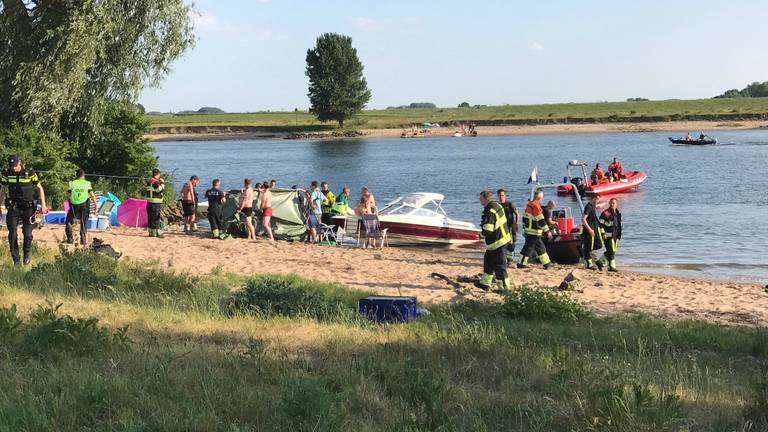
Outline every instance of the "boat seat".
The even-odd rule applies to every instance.
[[[574,228],[574,222],[573,218],[564,217],[560,217],[555,219],[559,231],[561,235],[569,234],[573,232]]]

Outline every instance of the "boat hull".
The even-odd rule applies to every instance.
[[[404,222],[406,221],[387,220],[384,216],[380,220],[381,227],[387,229],[387,238],[392,244],[409,245],[429,244],[444,245],[465,245],[475,243],[479,241],[479,230],[459,226],[443,225],[434,225]]]
[[[580,237],[572,235],[562,236],[546,243],[547,252],[551,260],[559,264],[577,264],[580,262],[582,254],[582,243]]]
[[[625,192],[637,188],[647,180],[647,175],[641,171],[631,171],[626,174],[626,178],[620,180],[607,183],[603,183],[580,188],[580,192],[584,195],[610,195]],[[569,184],[570,185],[563,185],[558,187],[558,194],[562,195],[566,195],[571,193],[574,186]]]
[[[712,145],[717,144],[718,140],[716,139],[704,139],[690,140],[680,139],[668,138],[673,144],[696,145]]]

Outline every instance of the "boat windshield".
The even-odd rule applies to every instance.
[[[444,197],[440,194],[428,193],[416,193],[397,198],[386,205],[383,209],[378,212],[381,215],[401,215],[424,216],[432,217],[437,216],[447,216],[441,206],[441,203]]]

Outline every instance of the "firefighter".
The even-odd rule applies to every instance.
[[[160,169],[153,169],[152,176],[147,182],[145,193],[147,204],[148,229],[150,237],[155,237],[162,238],[160,231],[160,223],[163,198],[163,192],[165,188],[164,181],[161,176]]]
[[[481,223],[481,236],[484,240],[486,247],[483,266],[483,273],[479,281],[474,284],[484,290],[490,290],[495,275],[498,290],[507,290],[510,286],[507,271],[507,258],[505,252],[507,244],[512,240],[508,230],[507,220],[502,206],[493,201],[493,192],[484,190],[480,195],[480,202],[484,207]]]
[[[33,240],[34,219],[36,211],[35,192],[37,192],[42,211],[45,215],[47,209],[45,195],[43,188],[36,173],[32,170],[24,167],[20,158],[13,154],[8,160],[9,165],[7,169],[3,171],[0,177],[0,202],[4,201],[7,211],[6,223],[8,230],[8,239],[12,258],[15,265],[19,265],[21,261],[19,254],[18,239],[18,226],[22,225],[23,237],[23,264],[27,266],[30,262],[31,247]]]
[[[592,270],[602,270],[602,262],[595,261],[591,253],[602,248],[602,237],[597,214],[598,202],[598,195],[592,195],[589,202],[585,206],[583,210],[582,225],[582,238],[583,258],[585,261],[585,268]]]
[[[527,204],[523,218],[523,223],[525,243],[521,252],[522,256],[521,261],[517,265],[518,268],[527,268],[529,260],[533,252],[536,252],[539,262],[547,269],[553,266],[541,236],[545,235],[548,240],[551,240],[552,235],[546,222],[541,204],[544,195],[543,190],[539,189],[534,192],[534,198]]]
[[[609,272],[617,272],[615,256],[618,246],[618,242],[621,238],[622,234],[622,217],[618,207],[618,200],[612,197],[609,202],[609,207],[600,214],[599,221],[602,232],[605,248],[605,252],[603,256],[598,262],[603,266],[607,264]]]
[[[497,192],[499,204],[504,210],[507,221],[508,232],[510,232],[511,240],[504,249],[507,257],[508,262],[514,258],[514,254],[519,221],[519,214],[515,206],[512,202],[507,200],[505,189],[499,189]]]

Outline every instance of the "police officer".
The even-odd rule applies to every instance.
[[[85,179],[85,174],[82,169],[78,169],[76,173],[76,179],[69,182],[69,186],[68,191],[70,204],[65,223],[65,230],[66,242],[70,244],[74,243],[73,234],[73,227],[75,218],[80,221],[80,245],[85,246],[87,242],[87,224],[90,213],[91,206],[91,202],[97,203],[97,199],[93,191],[91,183]]]
[[[519,222],[519,213],[515,206],[512,202],[507,200],[506,191],[502,189],[497,190],[498,202],[499,204],[504,210],[507,221],[508,230],[511,236],[511,240],[505,248],[505,251],[508,261],[514,259],[514,254]]]
[[[525,242],[521,252],[522,256],[521,261],[517,265],[518,268],[527,268],[529,260],[534,252],[537,254],[539,262],[544,265],[544,269],[549,269],[552,265],[544,244],[542,240],[542,235],[546,235],[547,239],[551,239],[552,235],[546,222],[541,204],[544,194],[542,190],[539,189],[534,192],[534,198],[527,205],[523,217],[523,222]]]
[[[511,240],[504,210],[499,204],[493,201],[493,192],[484,190],[480,195],[480,202],[484,207],[481,223],[481,235],[485,242],[486,248],[484,256],[483,273],[479,281],[474,284],[484,290],[490,290],[494,275],[496,278],[497,288],[501,290],[509,289],[510,285],[507,273],[507,258],[505,253],[506,247]]]
[[[23,265],[29,265],[31,249],[33,239],[34,217],[36,211],[35,190],[37,192],[43,213],[47,213],[47,209],[44,190],[36,173],[23,167],[21,159],[15,155],[11,155],[8,160],[8,167],[0,176],[0,202],[4,200],[7,211],[6,223],[9,232],[8,237],[11,255],[16,266],[21,263],[17,238],[19,225],[23,226]]]
[[[598,203],[599,197],[596,195],[592,195],[589,202],[585,206],[583,210],[582,225],[582,241],[583,257],[586,269],[593,270],[602,269],[602,261],[595,262],[592,252],[602,248],[602,237],[597,214]]]
[[[152,176],[147,182],[145,189],[145,195],[147,202],[148,232],[150,237],[163,237],[159,230],[160,226],[161,213],[163,200],[163,192],[165,188],[164,181],[161,176],[160,169],[153,169]]]
[[[603,211],[599,217],[599,221],[603,236],[603,241],[605,248],[604,256],[596,264],[604,266],[607,264],[609,272],[617,272],[615,254],[618,247],[618,242],[621,238],[622,234],[622,215],[618,208],[618,200],[612,197],[609,202],[609,208]]]

